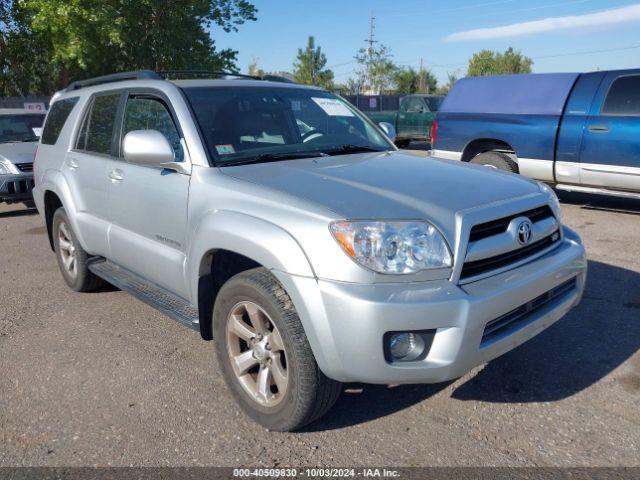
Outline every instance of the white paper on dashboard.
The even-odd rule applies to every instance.
[[[342,102],[336,99],[312,97],[312,100],[330,116],[340,116],[353,117],[354,115]]]

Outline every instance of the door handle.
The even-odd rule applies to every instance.
[[[109,177],[113,183],[119,182],[123,180],[124,178],[123,172],[119,169],[114,169],[109,173]]]
[[[66,162],[67,167],[72,170],[76,170],[79,166],[79,165],[76,161],[72,159],[68,159]]]
[[[609,128],[607,126],[603,125],[591,125],[587,128],[589,128],[589,131],[596,132],[608,132],[609,130]]]

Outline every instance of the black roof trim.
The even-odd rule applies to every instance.
[[[68,92],[92,86],[121,81],[132,80],[161,80],[170,78],[177,79],[212,77],[235,77],[240,78],[288,83],[296,83],[286,77],[274,75],[253,76],[233,72],[219,71],[195,70],[179,70],[161,71],[157,72],[149,70],[142,70],[138,71],[134,71],[111,74],[73,82],[69,84],[65,91]]]

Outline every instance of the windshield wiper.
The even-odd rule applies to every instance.
[[[219,166],[232,166],[272,162],[284,160],[311,158],[320,156],[324,156],[322,152],[282,152],[280,153],[265,153],[257,155],[253,157],[223,163]]]
[[[333,149],[328,150],[324,150],[324,153],[331,155],[340,155],[356,153],[373,152],[383,152],[387,149],[363,145],[345,144]]]

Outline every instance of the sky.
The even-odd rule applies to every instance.
[[[258,9],[257,21],[242,25],[237,33],[226,33],[217,27],[211,31],[217,47],[238,50],[238,67],[245,73],[253,57],[257,59],[259,67],[266,71],[290,71],[298,49],[305,46],[309,35],[313,35],[327,57],[327,64],[334,72],[338,84],[353,76],[357,66],[353,58],[359,48],[365,47],[369,34],[370,14],[375,16],[375,40],[390,48],[396,63],[417,68],[422,60],[441,82],[446,81],[448,72],[464,75],[469,58],[480,49],[504,50],[510,46],[535,60],[532,69],[536,72],[589,71],[599,69],[640,68],[640,5],[639,1],[611,0],[450,0],[446,1],[420,0],[252,0]]]

